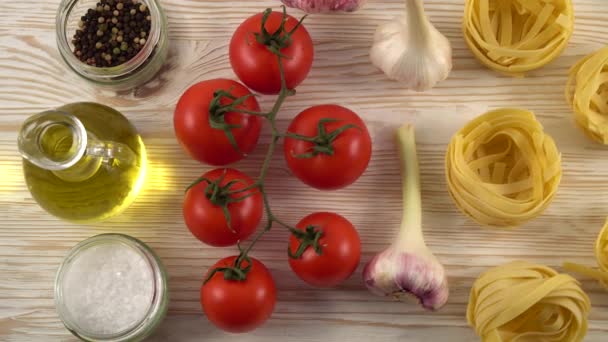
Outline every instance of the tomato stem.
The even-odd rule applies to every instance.
[[[268,19],[272,12],[272,8],[268,8],[264,11],[262,16],[260,33],[255,33],[254,35],[258,43],[265,45],[268,50],[279,57],[284,58],[289,58],[282,54],[281,50],[290,46],[292,42],[291,36],[301,25],[306,16],[303,16],[291,31],[287,31],[285,27],[289,17],[288,17],[285,6],[281,6],[283,11],[283,17],[280,26],[272,33],[268,32],[265,27]]]
[[[245,249],[238,243],[239,255],[233,266],[213,269],[205,282],[209,280],[216,272],[223,272],[226,280],[244,281],[251,267],[251,261],[248,254],[263,235],[276,223],[288,229],[291,233],[304,240],[295,255],[302,254],[307,247],[312,246],[319,255],[322,249],[317,242],[322,235],[322,231],[313,229],[309,232],[304,232],[278,219],[272,211],[265,187],[265,181],[275,149],[279,140],[286,135],[279,132],[276,126],[276,116],[287,97],[295,95],[295,90],[288,88],[285,76],[283,61],[286,57],[281,54],[280,50],[288,46],[291,42],[291,35],[300,27],[305,15],[291,31],[286,31],[284,26],[287,20],[286,8],[282,5],[284,16],[281,25],[274,33],[270,34],[264,26],[268,17],[272,11],[268,9],[264,12],[261,33],[256,34],[256,39],[261,43],[266,45],[277,57],[281,83],[281,89],[271,111],[264,113],[252,112],[238,107],[246,98],[237,103],[242,98],[236,98],[230,94],[218,92],[217,96],[223,96],[233,100],[232,104],[238,103],[231,107],[221,107],[217,110],[219,115],[232,111],[264,117],[271,127],[271,140],[257,180],[252,184],[242,189],[226,191],[228,196],[257,188],[263,199],[267,220],[262,230],[258,232]],[[326,134],[329,140],[334,141],[332,134],[337,131],[336,136],[352,125],[347,125],[333,132]],[[246,268],[242,266],[245,261],[249,264]]]
[[[224,131],[225,134],[230,143],[237,152],[243,155],[235,139],[232,129],[241,128],[241,125],[228,124],[226,121],[225,114],[234,111],[246,101],[249,97],[254,96],[250,94],[237,98],[231,94],[232,89],[224,90],[223,89],[215,92],[214,97],[210,103],[209,108],[209,123],[212,128]],[[223,104],[221,103],[224,98],[232,100],[229,104]]]
[[[296,228],[287,224],[280,220],[273,214],[265,188],[264,183],[276,146],[282,135],[276,127],[276,117],[280,109],[286,98],[295,94],[295,91],[288,89],[283,68],[282,56],[277,54],[279,70],[281,77],[281,89],[276,101],[272,109],[265,118],[271,124],[271,140],[257,180],[251,187],[257,187],[262,196],[267,217],[267,221],[263,229],[259,231],[254,238],[245,249],[240,251],[239,259],[247,258],[249,253],[253,247],[264,234],[271,229],[273,223],[276,223],[286,228],[292,233],[300,231]]]
[[[300,243],[295,253],[294,254],[288,246],[288,253],[289,257],[295,259],[299,259],[308,247],[312,247],[317,255],[322,255],[322,249],[318,242],[323,235],[323,231],[320,229],[312,225],[308,225],[305,229],[305,231],[299,230],[292,233]]]
[[[347,124],[342,126],[331,132],[327,132],[325,125],[327,123],[336,122],[339,120],[328,118],[323,118],[318,121],[318,132],[316,136],[312,137],[305,136],[289,132],[287,132],[284,136],[294,139],[310,142],[314,144],[307,152],[299,154],[291,154],[296,158],[312,158],[322,153],[330,156],[334,154],[333,142],[345,131],[352,128],[361,129],[359,126],[352,124]]]
[[[213,181],[205,177],[200,177],[187,187],[186,192],[188,191],[202,182],[206,182],[207,184],[204,191],[205,195],[211,203],[222,208],[223,213],[226,219],[227,225],[231,232],[236,233],[232,226],[231,217],[228,206],[232,203],[240,202],[256,193],[254,192],[237,197],[233,195],[253,189],[257,184],[255,183],[251,185],[247,186],[243,189],[231,190],[232,186],[238,183],[244,183],[244,180],[236,179],[230,181],[224,185],[221,185],[225,177],[226,169],[224,171],[219,178]]]

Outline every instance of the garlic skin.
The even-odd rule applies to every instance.
[[[363,275],[364,283],[371,292],[378,295],[391,296],[397,300],[402,301],[409,295],[414,296],[426,310],[436,310],[440,308],[447,302],[449,294],[448,286],[444,268],[430,251],[419,250],[415,252],[405,252],[398,248],[392,246],[378,254],[364,266]]]
[[[309,13],[319,13],[342,12],[352,12],[361,8],[368,0],[281,0],[286,6],[299,9]]]
[[[446,274],[443,267],[424,242],[421,221],[422,217],[421,210],[420,179],[414,132],[414,127],[410,125],[404,125],[398,130],[397,134],[402,173],[403,215],[398,236],[391,246],[371,259],[365,266],[363,272],[363,282],[371,292],[379,295],[390,296],[401,301],[411,295],[415,297],[425,309],[436,310],[442,307],[448,301],[449,291]]]
[[[406,13],[378,27],[374,37],[374,43],[370,52],[370,57],[373,64],[380,69],[391,79],[401,82],[406,88],[418,91],[424,91],[434,87],[437,83],[446,79],[452,68],[452,50],[449,40],[436,29],[428,20],[425,14],[421,0],[405,0],[406,8]]]

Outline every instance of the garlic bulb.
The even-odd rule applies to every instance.
[[[311,13],[334,12],[341,11],[348,12],[352,12],[357,10],[363,6],[367,0],[281,0],[286,6],[300,9],[306,12]]]
[[[402,301],[409,296],[415,297],[425,309],[436,310],[442,307],[447,301],[449,294],[444,268],[426,246],[418,249],[405,246],[392,246],[374,257],[364,268],[364,283],[372,293],[382,296],[391,296],[397,300]]]
[[[421,224],[421,204],[419,171],[413,125],[405,125],[398,130],[398,139],[403,175],[403,216],[398,237],[389,248],[378,254],[363,268],[363,279],[365,284],[371,292],[380,295],[391,296],[400,301],[409,295],[415,296],[425,309],[436,310],[443,306],[448,300],[449,292],[446,275],[443,267],[424,242]]]
[[[452,50],[449,40],[436,29],[428,20],[423,9],[422,0],[405,0],[406,8],[405,14],[395,18],[390,22],[380,25],[376,31],[370,55],[372,63],[381,70],[391,79],[402,82],[406,88],[421,91],[427,90],[435,86],[435,84],[447,78],[452,68]]]

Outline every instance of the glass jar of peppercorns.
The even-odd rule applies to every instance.
[[[60,53],[67,65],[81,77],[100,86],[117,90],[125,90],[133,88],[150,80],[155,76],[164,63],[168,53],[167,20],[158,0],[62,0],[56,17],[57,42]]]

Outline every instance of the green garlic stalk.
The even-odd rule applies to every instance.
[[[371,259],[363,269],[363,279],[365,284],[370,291],[378,295],[391,296],[398,300],[402,300],[409,295],[414,296],[425,309],[435,310],[441,308],[447,301],[449,294],[448,284],[444,268],[426,245],[423,236],[421,222],[421,202],[419,169],[416,148],[414,129],[413,125],[405,125],[398,129],[397,135],[402,171],[403,202],[404,209],[400,231],[396,240],[391,246]]]

